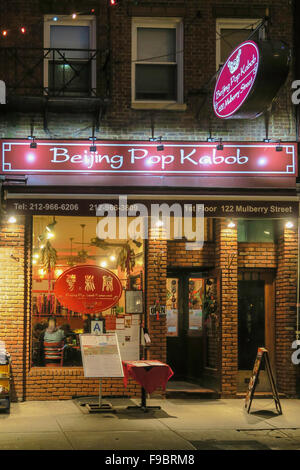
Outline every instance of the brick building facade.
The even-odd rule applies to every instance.
[[[291,81],[295,78],[292,65],[287,80],[266,114],[253,120],[221,120],[214,116],[211,99],[216,71],[217,37],[216,30],[218,20],[241,20],[244,30],[247,19],[251,29],[257,20],[263,20],[268,7],[270,19],[266,24],[265,34],[272,39],[279,39],[293,46],[293,12],[289,1],[272,0],[268,2],[257,0],[254,5],[244,1],[167,1],[157,2],[124,0],[113,8],[106,0],[86,1],[82,12],[82,2],[12,0],[0,2],[0,27],[8,34],[0,37],[0,79],[5,81],[7,92],[7,104],[0,108],[0,138],[16,140],[34,136],[38,144],[44,140],[87,141],[92,136],[101,141],[148,141],[151,136],[162,136],[162,141],[205,142],[209,136],[229,142],[261,142],[267,137],[273,140],[293,143],[297,141],[295,111],[290,99]],[[298,368],[291,363],[291,345],[295,337],[296,322],[298,251],[297,220],[292,228],[286,228],[284,224],[289,218],[275,218],[276,236],[269,242],[238,239],[238,217],[234,218],[236,225],[229,229],[227,217],[206,218],[211,221],[203,248],[189,251],[183,240],[161,240],[150,229],[148,241],[144,248],[145,264],[145,304],[152,343],[148,353],[150,358],[165,361],[170,360],[166,318],[149,317],[149,309],[159,297],[161,305],[167,304],[167,278],[201,277],[216,279],[218,314],[216,329],[207,330],[201,341],[201,377],[194,377],[187,371],[186,380],[199,379],[201,384],[210,384],[224,396],[233,397],[246,388],[243,373],[239,374],[239,320],[239,282],[258,282],[264,291],[265,327],[266,344],[271,345],[271,359],[276,375],[279,391],[289,396],[296,396]],[[4,340],[12,357],[13,395],[16,400],[70,399],[74,396],[98,394],[98,380],[84,378],[82,367],[45,368],[32,366],[32,222],[34,215],[19,213],[16,224],[7,224],[7,214],[3,213],[0,230],[0,339]],[[22,174],[18,177],[2,174],[2,197],[13,194],[16,202],[25,195],[39,201],[40,194],[51,199],[59,194],[84,196],[122,193],[146,195],[158,202],[171,196],[174,201],[184,195],[200,202],[206,199],[297,202],[296,187],[281,187],[272,182],[272,177],[248,181],[244,186],[229,178],[223,188],[213,177],[200,177],[188,184],[188,180],[152,181],[149,185],[132,177],[117,176],[107,179],[85,174],[80,181],[74,176],[43,177]],[[133,49],[133,21],[149,20],[161,27],[160,20],[169,21],[175,19],[182,21],[183,73],[182,102],[142,104],[132,99]],[[58,17],[58,22],[69,20],[73,12],[78,13],[74,23],[84,17],[94,17],[96,25],[95,43],[90,49],[97,49],[95,93],[92,98],[85,96],[51,96],[45,88],[44,66],[46,46],[44,40],[45,17]],[[121,379],[106,379],[102,385],[106,395],[139,395],[140,387],[132,380],[126,390]],[[24,63],[20,56],[22,46],[31,50]],[[192,367],[195,356],[191,353],[188,370]],[[26,28],[26,35],[19,32],[22,25]]]

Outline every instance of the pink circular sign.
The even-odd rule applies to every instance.
[[[259,62],[259,50],[257,44],[252,41],[246,41],[238,46],[231,54],[223,66],[217,80],[214,91],[213,104],[215,114],[220,118],[228,118],[234,115],[244,102],[248,96],[255,82],[257,74]]]

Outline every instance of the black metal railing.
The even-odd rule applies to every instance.
[[[5,47],[0,49],[0,79],[5,81],[8,95],[12,94],[28,96],[85,97],[101,97],[109,95],[109,69],[110,55],[108,50],[59,48],[39,48]]]

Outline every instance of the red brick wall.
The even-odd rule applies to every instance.
[[[271,243],[242,243],[238,243],[238,268],[277,268],[277,248],[275,244]]]
[[[75,397],[99,395],[99,380],[84,377],[82,368],[73,367],[71,368],[33,368],[28,375],[26,387],[27,389],[26,400],[52,400],[71,399]],[[102,392],[103,396],[139,396],[141,389],[139,385],[130,378],[126,390],[124,387],[122,379],[102,379]]]
[[[195,267],[199,268],[208,267],[213,267],[215,262],[215,248],[214,243],[210,242],[205,242],[202,250],[186,250],[185,243],[184,241],[168,241],[168,267]]]
[[[218,219],[216,226],[216,267],[220,269],[221,279],[221,297],[222,301],[221,322],[221,333],[222,337],[221,356],[221,390],[223,396],[234,396],[237,390],[238,348],[238,296],[237,288],[238,268],[237,255],[238,249],[236,228],[228,228],[226,219]]]
[[[1,267],[0,272],[0,339],[5,341],[6,347],[12,358],[12,399],[22,399],[23,395],[23,373],[24,361],[23,352],[24,330],[24,232],[25,228],[24,225],[18,225],[10,224],[6,225],[0,224],[0,263]]]
[[[297,233],[295,229],[285,229],[279,240],[278,247],[278,266],[276,280],[276,316],[275,320],[276,338],[276,359],[277,383],[280,391],[289,395],[296,395],[296,375],[299,374],[299,366],[292,365],[291,356],[293,351],[291,348],[292,343],[295,339],[296,317],[297,287],[297,261],[298,239]]]
[[[149,307],[155,305],[157,300],[158,300],[161,305],[166,305],[166,286],[167,264],[167,241],[162,239],[163,230],[159,228],[149,229],[149,234],[147,260],[147,283],[146,287],[147,291],[147,308],[149,331],[151,339],[151,345],[149,357],[166,362],[166,318],[162,316],[159,320],[154,316],[149,316]]]

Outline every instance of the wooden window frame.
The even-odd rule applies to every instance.
[[[178,110],[185,110],[186,106],[184,103],[184,92],[183,81],[184,83],[183,70],[184,65],[183,56],[183,49],[184,45],[183,36],[183,23],[181,18],[132,18],[132,51],[131,74],[131,100],[132,108],[139,109],[157,109]],[[177,71],[177,100],[135,100],[136,82],[136,77],[137,47],[137,28],[169,28],[176,29],[176,57]],[[150,63],[145,61],[140,61],[140,63]],[[151,62],[151,64],[157,64],[157,62]]]

